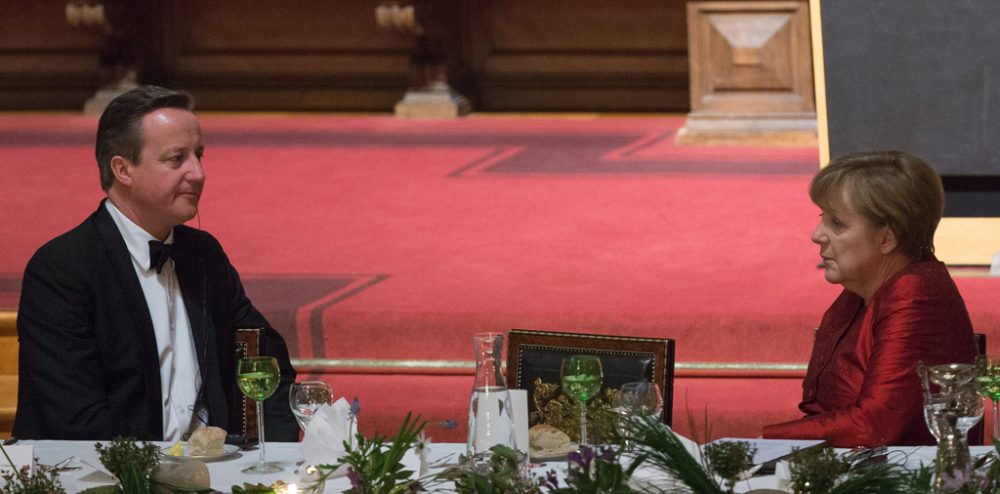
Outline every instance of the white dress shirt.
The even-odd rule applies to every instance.
[[[173,259],[168,260],[159,274],[150,266],[149,240],[158,240],[129,219],[108,200],[104,203],[123,237],[130,253],[135,271],[145,296],[153,326],[159,359],[161,393],[163,408],[163,441],[179,441],[186,434],[198,427],[195,405],[202,384],[195,346],[189,320],[175,271]],[[173,243],[173,230],[164,243]]]

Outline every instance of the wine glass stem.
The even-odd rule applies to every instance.
[[[256,403],[256,412],[259,449],[259,465],[262,466],[265,464],[265,447],[264,424],[263,401],[259,399]]]
[[[580,444],[582,446],[588,444],[587,430],[586,413],[586,403],[581,401],[580,408],[580,427],[581,425]]]
[[[992,402],[992,425],[993,433],[991,439],[995,439],[1000,438],[1000,402],[991,400]]]

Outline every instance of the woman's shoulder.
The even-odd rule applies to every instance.
[[[931,260],[910,264],[905,268],[887,281],[874,295],[875,300],[923,295],[936,296],[958,296],[957,288],[944,263],[936,260]]]
[[[907,319],[913,318],[921,320],[954,319],[960,317],[964,320],[969,319],[963,298],[943,263],[934,260],[912,264],[888,281],[875,293],[871,304],[876,320],[885,317],[891,317],[897,314],[906,314]]]

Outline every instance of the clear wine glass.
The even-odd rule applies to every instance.
[[[925,422],[931,434],[935,437],[936,441],[940,443],[943,435],[950,427],[946,419],[946,415],[951,399],[950,394],[940,393],[924,394],[924,412]]]
[[[562,362],[561,371],[561,376],[563,392],[579,403],[580,407],[580,446],[588,444],[586,414],[586,403],[600,392],[603,379],[603,373],[600,359],[595,356],[577,355],[565,358]]]
[[[981,421],[984,414],[985,408],[982,398],[979,393],[979,387],[977,382],[973,380],[960,388],[956,393],[955,399],[959,416],[956,423],[956,427],[963,436],[967,438],[968,432]]]
[[[657,418],[662,412],[663,408],[663,401],[662,394],[658,385],[648,381],[627,383],[622,385],[619,396],[622,404],[634,412]]]
[[[321,381],[305,381],[298,383],[293,383],[290,388],[289,395],[289,401],[290,407],[298,422],[304,432],[316,411],[323,405],[332,403],[332,389],[328,383]]]
[[[659,418],[663,408],[663,398],[659,387],[654,383],[643,381],[627,383],[621,387],[613,401],[614,411],[618,414],[617,419],[618,431],[623,441],[624,449],[630,451],[633,447],[633,441],[630,435],[629,419],[635,415],[642,415]]]
[[[949,420],[949,414],[954,421],[954,429],[965,439],[968,433],[982,418],[985,408],[979,396],[975,392],[973,387],[966,390],[961,390],[953,394],[939,393],[926,394],[924,398],[924,417],[929,430],[939,443],[952,426]]]
[[[276,463],[265,461],[265,445],[263,401],[274,393],[278,386],[280,379],[280,371],[277,361],[273,357],[260,356],[242,358],[238,361],[237,370],[237,379],[239,387],[242,393],[255,401],[256,407],[259,447],[259,460],[257,464],[242,470],[243,473],[273,473],[283,471],[283,467]]]

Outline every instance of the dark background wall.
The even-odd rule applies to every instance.
[[[935,0],[841,0],[823,3],[823,35],[831,156],[864,149],[904,149],[932,163],[943,177],[947,193],[946,216],[996,217],[1000,208],[1000,73],[996,68],[1000,63],[1000,32],[995,28],[1000,18],[1000,4],[990,0],[970,0],[966,2],[939,2]]]
[[[128,22],[118,24],[132,30],[141,41],[133,46],[143,82],[171,85],[194,93],[202,110],[313,110],[390,111],[407,87],[412,36],[382,30],[375,24],[375,0],[224,1],[164,0],[125,1]],[[447,12],[449,31],[445,40],[451,83],[481,111],[685,111],[689,107],[685,2],[681,0],[581,0],[574,2],[551,0],[436,0]],[[78,109],[99,85],[98,59],[103,37],[69,26],[65,19],[66,0],[0,0],[0,109]]]

